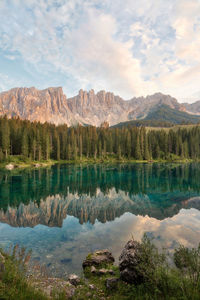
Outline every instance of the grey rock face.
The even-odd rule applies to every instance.
[[[69,109],[66,101],[66,97],[63,93],[62,87],[54,88],[48,88],[44,90],[38,90],[33,87],[31,88],[15,88],[10,90],[6,92],[0,93],[0,115],[6,115],[9,117],[19,116],[22,119],[27,119],[31,121],[39,121],[43,123],[46,122],[57,124],[65,123],[70,124],[72,117],[72,115]]]
[[[197,101],[193,103],[189,104],[187,103],[183,103],[183,105],[186,111],[192,113],[192,114],[196,114],[199,115],[200,113],[200,100],[198,101]]]
[[[105,122],[109,123],[111,125],[126,121],[145,118],[150,111],[158,104],[164,104],[168,105],[172,108],[177,110],[200,114],[200,106],[198,102],[195,104],[179,104],[176,99],[168,95],[164,95],[160,93],[145,97],[133,98],[130,100],[126,101],[110,92],[101,91],[95,94],[94,90],[86,91],[80,90],[77,96],[67,99],[61,87],[51,87],[43,90],[39,90],[34,87],[30,88],[15,88],[5,92],[0,93],[0,116],[6,115],[10,117],[18,116],[22,119],[27,119],[31,121],[49,122],[57,125],[60,124],[74,125],[78,123],[83,124],[88,124],[98,126]]]

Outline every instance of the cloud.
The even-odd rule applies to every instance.
[[[0,6],[1,25],[0,30],[0,47],[7,58],[14,59],[16,52],[22,59],[26,70],[32,77],[35,71],[45,78],[47,82],[51,82],[50,77],[62,78],[59,83],[71,94],[75,93],[77,88],[88,88],[112,90],[126,98],[133,96],[144,95],[160,91],[180,98],[192,95],[199,95],[198,82],[198,76],[200,60],[199,50],[200,46],[200,4],[198,0],[167,1],[159,0],[155,2],[151,0],[132,1],[128,0],[123,3],[122,1],[76,0],[63,1],[47,0],[12,0],[8,1],[2,0]]]

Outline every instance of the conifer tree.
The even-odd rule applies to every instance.
[[[118,145],[117,154],[117,158],[120,159],[121,159],[121,149],[120,145]]]
[[[140,144],[140,140],[139,131],[137,134],[137,139],[135,147],[135,159],[137,160],[141,160],[142,158]]]
[[[71,160],[72,159],[71,152],[71,146],[69,142],[67,145],[67,149],[66,158],[67,160]]]
[[[22,155],[26,157],[28,157],[29,151],[28,136],[27,131],[25,128],[22,135]]]
[[[148,141],[146,133],[145,132],[144,141],[144,160],[149,160],[150,158],[149,152]]]
[[[50,144],[50,139],[49,134],[47,134],[45,140],[45,159],[48,160],[49,160],[50,156],[50,147],[51,149]]]
[[[80,134],[79,139],[79,156],[81,160],[82,158],[82,153],[83,149],[82,142],[82,137]]]
[[[6,159],[7,159],[10,152],[10,131],[9,122],[7,118],[8,117],[4,117],[2,120],[1,125],[1,147]]]

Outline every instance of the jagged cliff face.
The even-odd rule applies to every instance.
[[[123,121],[127,120],[127,116],[129,108],[128,103],[118,96],[116,96],[112,93],[103,91],[101,91],[95,94],[93,89],[88,92],[80,90],[78,95],[72,98],[68,99],[68,104],[71,111],[76,118],[86,124],[90,124],[98,126],[106,120],[110,125],[118,123],[119,121]]]
[[[23,119],[27,119],[31,121],[50,122],[56,124],[63,124],[74,125],[78,123],[83,124],[89,124],[97,126],[106,121],[111,125],[130,120],[145,118],[150,111],[155,108],[156,105],[161,104],[169,105],[171,108],[191,113],[200,114],[200,101],[193,104],[179,104],[176,99],[168,95],[164,95],[160,93],[145,97],[134,98],[130,100],[126,101],[110,92],[101,91],[95,94],[94,90],[86,91],[80,90],[78,95],[69,99],[65,96],[61,87],[53,88],[49,88],[41,90],[32,87],[30,88],[15,88],[8,91],[0,93],[0,115],[6,115],[9,117],[17,116]]]
[[[27,119],[31,121],[50,122],[56,124],[65,123],[70,124],[73,117],[68,107],[67,103],[66,98],[61,87],[55,88],[50,88],[43,90],[38,90],[33,87],[31,88],[15,88],[8,91],[0,94],[0,115],[6,115],[10,117],[17,116],[23,119]]]
[[[179,110],[181,111],[185,111],[185,108],[174,98],[168,95],[164,95],[160,93],[156,93],[156,94],[150,96],[144,97],[134,98],[129,101],[130,108],[133,109],[129,112],[128,117],[128,119],[131,120],[136,119],[140,119],[145,118],[148,114],[150,112],[158,105],[160,105],[164,104],[169,106],[173,109]]]

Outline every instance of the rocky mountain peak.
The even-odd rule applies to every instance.
[[[181,104],[174,98],[169,95],[165,95],[159,92],[145,97],[135,97],[130,100],[126,101],[110,92],[103,90],[96,93],[93,89],[86,91],[80,88],[78,95],[68,99],[64,93],[62,87],[50,87],[43,90],[39,90],[34,87],[27,88],[23,87],[21,88],[14,88],[8,91],[0,93],[0,115],[8,115],[8,117],[17,116],[23,119],[27,119],[31,121],[50,122],[56,124],[60,124],[65,123],[69,125],[73,125],[78,123],[83,124],[89,124],[99,126],[103,123],[106,122],[112,125],[122,122],[137,119],[143,119],[158,105],[164,104],[169,106],[174,109],[191,113],[200,114],[200,101],[192,104]]]

